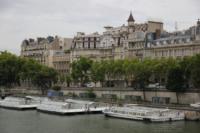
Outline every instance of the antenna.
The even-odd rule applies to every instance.
[[[178,31],[178,22],[176,20],[175,25],[175,31]]]

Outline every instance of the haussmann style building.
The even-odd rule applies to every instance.
[[[33,59],[37,61],[41,64],[51,67],[55,69],[60,73],[62,74],[66,74],[69,73],[70,69],[70,52],[72,41],[72,39],[70,38],[62,38],[57,36],[55,37],[48,36],[50,37],[44,38],[37,38],[37,40],[31,39],[26,39],[22,42],[21,49],[21,56],[24,57]]]
[[[126,25],[124,24],[118,27],[104,26],[105,30],[101,35],[97,32],[90,34],[86,34],[83,32],[78,32],[76,36],[73,37],[73,39],[69,38],[53,37],[50,36],[46,38],[37,38],[37,40],[31,39],[26,39],[22,42],[21,49],[21,56],[34,59],[40,63],[54,68],[61,73],[69,73],[70,69],[70,63],[77,60],[81,57],[89,58],[96,61],[105,60],[109,60],[128,59],[137,58],[141,59],[146,58],[166,58],[170,57],[175,58],[182,58],[186,56],[192,56],[196,54],[200,53],[200,20],[198,20],[196,25],[192,26],[185,30],[180,31],[168,32],[163,29],[163,23],[156,21],[148,21],[144,23],[136,23],[136,22],[131,12]]]

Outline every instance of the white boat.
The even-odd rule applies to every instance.
[[[151,113],[152,115],[152,111],[146,109],[146,108],[133,106],[129,107],[125,106],[126,107],[112,107],[109,109],[104,110],[104,114],[107,116],[110,116],[122,118],[136,120],[144,120],[148,115],[149,117]]]
[[[140,111],[135,112],[135,110],[127,107],[112,107],[108,109],[106,109],[102,112],[106,115],[104,116],[107,116],[119,118],[129,119],[136,120],[143,120],[143,115],[144,117],[145,113],[146,112]]]
[[[85,109],[84,108],[80,108],[76,107],[71,104],[66,102],[56,101],[49,100],[45,100],[43,101],[42,101],[40,105],[37,108],[37,110],[42,112],[51,113],[65,115],[69,114],[84,113],[85,111]]]
[[[138,104],[124,104],[124,107],[133,107],[138,106]]]
[[[180,113],[179,111],[174,111],[167,109],[150,108],[137,106],[127,106],[125,107],[112,107],[109,109],[104,110],[104,112],[105,116],[109,116],[113,117],[129,119],[136,120],[141,120],[153,122],[164,122],[169,121],[184,120],[185,116],[183,112]]]
[[[152,116],[144,118],[144,120],[146,120],[152,122],[165,122],[170,121],[170,118],[165,116],[161,116],[155,115],[156,116]]]
[[[48,99],[47,97],[33,96],[25,96],[25,98],[28,98],[38,102],[38,103],[42,103],[41,102]]]
[[[94,102],[87,101],[84,101],[68,99],[63,102],[64,101],[54,101],[47,99],[45,101],[44,99],[41,103],[37,108],[37,110],[42,112],[58,114],[65,115],[79,114],[92,113],[96,113],[101,112],[106,108],[102,107],[98,107]]]
[[[200,120],[200,112],[194,111],[185,111],[185,116],[186,120],[190,120],[195,121]]]
[[[190,104],[190,106],[197,108],[200,108],[200,102],[194,104]]]
[[[173,110],[167,115],[170,117],[170,121],[176,121],[185,120],[185,112],[177,110]]]
[[[103,111],[104,110],[108,108],[104,106],[102,106],[99,104],[95,102],[89,101],[76,100],[72,99],[68,99],[64,101],[68,102],[66,103],[70,103],[75,104],[81,107],[86,109],[88,113],[102,113]]]
[[[4,100],[0,99],[0,105],[1,107],[1,102]]]
[[[31,109],[35,109],[37,107],[38,103],[38,102],[33,100],[29,98],[13,97],[6,97],[5,99],[0,102],[1,103],[0,106],[4,108],[17,109],[22,110]]]

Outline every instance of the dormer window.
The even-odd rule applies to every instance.
[[[156,45],[160,45],[160,42],[158,41],[157,40]]]
[[[182,39],[180,39],[179,38],[178,43],[182,43]]]
[[[187,38],[186,41],[188,43],[192,40],[189,38]]]

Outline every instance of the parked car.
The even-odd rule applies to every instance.
[[[83,86],[90,88],[95,86],[94,83],[87,83]]]
[[[191,107],[200,108],[200,102],[194,104],[190,104]]]
[[[150,84],[146,87],[148,88],[153,89],[165,89],[166,87],[162,85],[159,85],[159,83],[153,83],[155,84]]]

